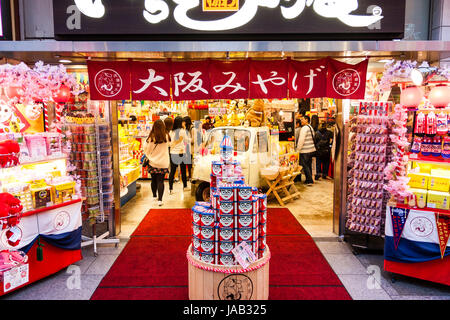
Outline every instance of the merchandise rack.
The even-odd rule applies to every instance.
[[[110,234],[108,230],[100,236],[96,236],[96,224],[105,222],[107,220],[105,212],[105,195],[111,194],[108,192],[104,192],[103,178],[108,177],[103,172],[102,158],[111,161],[111,154],[102,157],[102,149],[100,133],[100,127],[106,127],[109,133],[109,128],[108,124],[97,121],[95,123],[89,124],[72,124],[68,125],[77,127],[81,126],[86,127],[94,127],[96,143],[95,142],[96,152],[95,150],[96,157],[98,181],[98,195],[99,201],[98,206],[99,214],[95,218],[95,223],[92,224],[92,238],[82,235],[82,240],[81,247],[93,245],[94,252],[94,256],[98,256],[97,247],[100,244],[115,244],[117,247],[120,240],[115,238],[108,238]],[[108,210],[112,211],[112,205]],[[112,170],[110,163],[110,170]]]

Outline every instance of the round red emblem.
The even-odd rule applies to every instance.
[[[119,73],[114,70],[110,69],[103,69],[96,74],[94,83],[97,90],[100,94],[106,97],[113,97],[117,95],[122,89],[123,81]]]
[[[356,70],[352,69],[345,69],[336,74],[333,79],[333,87],[335,91],[339,94],[343,96],[349,96],[357,92],[361,85],[361,79],[359,74]]]

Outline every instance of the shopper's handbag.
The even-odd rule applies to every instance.
[[[143,155],[142,166],[145,168],[150,166],[149,160],[146,155]]]
[[[142,164],[143,167],[150,167],[150,163],[148,157],[144,154],[143,158],[144,157]],[[154,148],[150,154],[150,156],[152,155],[158,145],[159,144],[155,144],[155,147]]]

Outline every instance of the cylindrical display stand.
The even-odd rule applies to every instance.
[[[269,270],[270,250],[266,246],[266,251],[263,257],[255,262],[245,269],[240,266],[228,266],[208,264],[198,260],[192,254],[191,245],[187,251],[188,267],[189,289],[189,300],[268,300],[269,292]]]

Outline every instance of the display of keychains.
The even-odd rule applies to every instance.
[[[351,132],[352,132],[350,145],[352,150],[349,163],[351,167],[348,174],[347,219],[346,226],[348,230],[378,236],[384,234],[384,226],[386,205],[389,197],[384,189],[385,183],[384,169],[390,160],[390,122],[388,116],[376,116],[360,115],[352,120]]]

